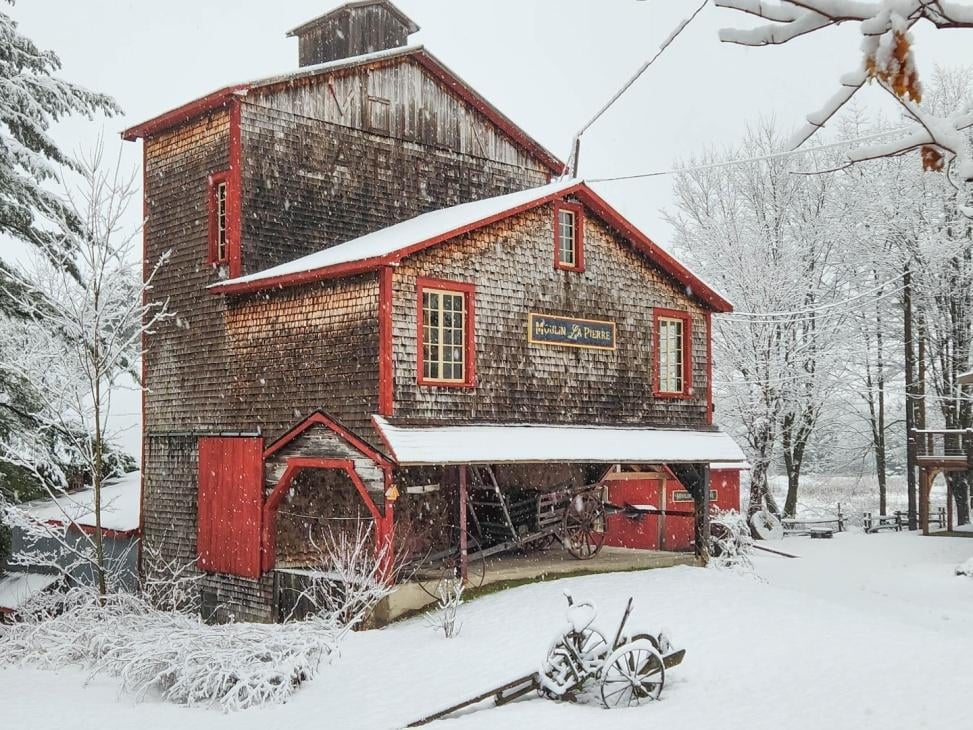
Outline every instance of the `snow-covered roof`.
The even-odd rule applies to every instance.
[[[17,572],[0,577],[0,612],[12,612],[24,605],[34,594],[46,589],[60,578],[56,575]]]
[[[432,211],[337,245],[262,271],[212,285],[213,289],[234,288],[244,284],[274,280],[345,264],[384,258],[394,254],[407,252],[413,247],[434,239],[448,238],[470,229],[478,224],[527,205],[536,205],[537,201],[549,198],[579,185],[579,180],[568,179],[543,186]]]
[[[139,529],[140,521],[140,491],[141,473],[135,470],[102,486],[102,528],[122,533],[131,532]],[[40,500],[28,504],[27,509],[33,518],[41,522],[73,523],[83,527],[95,527],[94,502],[94,491],[91,487],[58,497],[53,500]]]
[[[637,427],[621,427],[538,424],[478,424],[451,426],[397,426],[376,415],[373,420],[382,439],[399,465],[529,463],[662,463],[745,462],[744,454],[730,436],[718,431],[699,431]]]
[[[397,263],[409,255],[565,196],[574,195],[588,206],[599,217],[621,234],[659,267],[684,285],[689,293],[703,301],[717,312],[732,312],[732,305],[712,286],[652,241],[592,190],[582,179],[563,179],[538,187],[432,211],[263,271],[212,284],[209,288],[217,293],[238,294],[272,288],[298,285],[336,276],[346,276]]]

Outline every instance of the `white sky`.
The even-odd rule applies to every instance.
[[[63,61],[62,77],[114,96],[126,112],[125,116],[93,124],[74,120],[60,125],[54,134],[69,151],[89,143],[103,125],[110,143],[120,130],[224,85],[297,67],[297,40],[284,37],[287,30],[338,5],[340,0],[167,0],[163,3],[116,0],[21,0],[14,7],[2,7],[40,47],[54,49]],[[699,3],[692,0],[395,0],[423,29],[409,41],[421,43],[518,124],[564,160],[573,135]],[[709,6],[647,73],[585,136],[581,159],[581,176],[603,177],[667,169],[709,147],[731,146],[742,134],[748,121],[773,116],[786,131],[797,126],[836,90],[838,77],[860,64],[859,37],[851,26],[804,38],[782,47],[750,49],[718,43],[717,29],[744,20],[735,14]],[[671,204],[670,180],[665,178],[597,185],[599,191],[659,243],[666,246],[669,233],[658,212]],[[973,65],[973,31],[934,31],[926,26],[915,33],[921,75],[930,76],[935,65]],[[136,424],[138,399],[127,395],[118,399],[119,424]],[[861,95],[863,106],[878,111],[885,103],[873,89]],[[122,439],[126,447],[138,454],[138,428],[130,428]],[[126,143],[126,156],[133,166],[141,162],[140,144]]]

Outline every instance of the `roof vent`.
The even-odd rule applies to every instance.
[[[288,32],[288,37],[295,36],[299,38],[299,65],[303,67],[405,46],[409,36],[419,30],[419,26],[388,0],[362,0],[347,3]]]

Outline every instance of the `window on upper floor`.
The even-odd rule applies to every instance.
[[[555,257],[555,268],[579,272],[584,270],[584,232],[583,211],[580,205],[569,203],[560,203],[555,205],[554,231]]]
[[[657,396],[670,397],[685,397],[690,394],[691,378],[690,346],[691,342],[691,321],[689,313],[671,310],[656,309],[654,317],[654,337],[655,349],[654,366],[655,376],[654,391]]]
[[[228,205],[228,175],[225,171],[210,176],[209,199],[210,236],[209,253],[210,264],[225,264],[229,262]]]
[[[455,282],[421,279],[418,284],[419,310],[419,332],[418,365],[419,383],[426,385],[469,386],[473,385],[473,329],[474,325],[473,304],[473,285]]]

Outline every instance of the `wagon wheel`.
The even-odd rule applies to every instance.
[[[665,682],[665,668],[663,658],[650,641],[640,639],[618,649],[607,660],[601,682],[601,694],[603,705],[608,708],[636,706],[659,698]]]
[[[605,636],[595,629],[587,628],[579,632],[572,631],[558,638],[551,647],[541,669],[542,678],[539,692],[552,699],[561,699],[574,700],[577,693],[588,679],[596,675],[602,664],[609,648]]]
[[[605,539],[605,509],[601,500],[588,493],[573,496],[565,509],[560,537],[563,545],[574,558],[582,560],[590,559],[600,551]]]
[[[413,575],[413,579],[427,595],[438,600],[440,596],[440,592],[446,583],[458,578],[460,574],[460,551],[458,546],[449,551],[446,555],[425,563],[418,568]],[[479,588],[485,580],[486,566],[479,543],[473,535],[467,533],[467,575],[464,584],[464,588]]]

